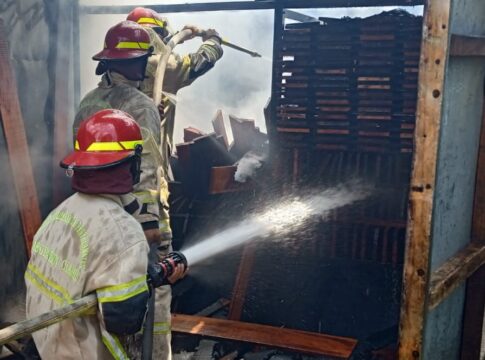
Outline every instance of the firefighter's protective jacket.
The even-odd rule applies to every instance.
[[[144,142],[141,166],[141,178],[139,183],[135,185],[134,192],[142,206],[139,214],[135,216],[145,229],[159,228],[159,222],[168,219],[168,212],[163,209],[169,207],[165,204],[161,205],[159,200],[160,186],[160,179],[164,178],[160,143],[161,135],[165,130],[161,128],[160,116],[157,108],[151,99],[139,90],[139,82],[129,80],[120,74],[113,72],[105,73],[97,88],[88,93],[81,101],[73,126],[73,135],[77,133],[80,122],[100,110],[110,108],[124,111],[131,115],[142,128]]]
[[[91,195],[76,193],[51,212],[35,235],[30,259],[25,275],[27,290],[26,304],[27,316],[31,318],[54,309],[64,306],[90,293],[96,292],[98,299],[98,312],[77,318],[65,320],[34,333],[33,337],[42,359],[128,359],[117,336],[138,332],[145,316],[147,300],[149,295],[146,279],[148,256],[148,246],[140,224],[123,208],[123,196],[107,195]]]
[[[189,85],[195,80],[214,67],[215,63],[223,56],[223,49],[217,40],[209,38],[199,48],[196,52],[182,56],[174,52],[170,55],[165,73],[164,82],[162,88],[165,93],[173,94],[177,94],[178,90]],[[153,97],[153,89],[156,71],[161,55],[167,52],[167,47],[153,29],[149,27],[145,27],[149,34],[151,43],[154,48],[154,55],[149,57],[146,72],[147,78],[141,83],[141,90],[151,98]],[[162,119],[163,126],[165,130],[165,137],[161,140],[166,144],[161,148],[164,149],[168,146],[172,150],[175,114],[175,104],[169,100],[168,96],[162,96],[162,100],[164,107],[164,119]],[[165,162],[168,164],[168,157]]]

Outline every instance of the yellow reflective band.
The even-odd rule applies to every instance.
[[[114,302],[118,302],[123,301],[144,292],[148,292],[148,287],[146,281],[146,275],[143,275],[129,282],[113,286],[103,288],[96,290],[97,295],[99,303]]]
[[[94,142],[88,147],[86,151],[113,151],[134,150],[137,145],[143,145],[143,140],[135,140],[133,141],[110,142]]]
[[[155,322],[154,325],[153,333],[156,335],[163,335],[170,334],[171,332],[171,328],[169,323],[167,322]]]
[[[189,55],[185,55],[183,58],[183,66],[187,68],[189,68],[191,64],[191,59]]]
[[[87,151],[120,151],[124,150],[124,149],[119,142],[93,142],[87,149]]]
[[[152,24],[157,25],[163,28],[164,26],[165,28],[165,22],[163,21],[152,18],[149,18],[143,17],[137,20],[139,21],[136,21],[140,24]]]
[[[79,143],[76,139],[75,144],[75,150],[80,150]]]
[[[112,335],[105,330],[103,328],[102,333],[102,340],[104,344],[108,349],[111,354],[115,360],[129,360],[129,357],[128,357],[119,340],[116,336]]]
[[[48,279],[44,276],[42,274],[33,264],[29,263],[25,274],[25,278],[29,280],[33,284],[43,293],[50,298],[55,301],[62,304],[68,303],[72,303],[72,299],[66,289],[55,283],[55,282]]]
[[[143,145],[143,140],[135,140],[133,141],[121,141],[119,142],[124,149],[129,150],[134,150],[137,145]]]
[[[118,49],[139,49],[148,50],[150,47],[150,43],[138,42],[122,42],[124,41],[120,42],[116,45],[117,50]]]
[[[133,192],[133,193],[142,204],[154,204],[157,202],[158,192],[154,190],[145,190],[147,191],[143,191]]]
[[[170,220],[168,219],[163,219],[159,221],[159,230],[163,232],[166,231],[171,231],[170,222]]]

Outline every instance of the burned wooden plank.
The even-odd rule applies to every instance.
[[[218,110],[212,122],[213,127],[214,131],[218,136],[222,136],[227,149],[229,146],[229,142],[225,126],[224,121],[223,115],[221,110]]]
[[[186,188],[191,194],[207,195],[209,192],[211,177],[211,172],[213,167],[224,166],[228,166],[234,164],[234,158],[228,152],[221,137],[217,137],[215,133],[196,138],[192,143],[188,143],[188,159],[189,157],[188,171],[183,181]]]
[[[479,268],[485,264],[485,244],[481,244],[472,242],[467,247],[451,258],[431,274],[430,283],[429,297],[427,306],[429,310],[436,308],[439,304]]]
[[[250,277],[255,259],[255,245],[252,243],[245,245],[241,258],[232,294],[232,297],[229,310],[228,317],[229,320],[240,320],[242,313],[245,300],[246,293],[249,282]]]
[[[12,67],[10,61],[10,57],[5,29],[2,21],[0,19],[0,120],[2,124],[6,140],[11,169],[15,187],[26,247],[29,257],[34,235],[41,223],[41,216],[38,198],[25,130],[21,112],[16,83]]]
[[[184,142],[186,143],[194,141],[194,140],[203,136],[206,135],[205,133],[198,129],[193,127],[187,127],[185,128],[184,129]]]
[[[234,141],[230,149],[231,154],[232,154],[238,158],[242,157],[246,153],[251,150],[259,148],[267,139],[267,135],[259,131],[259,129],[255,125],[255,121],[253,120],[238,118],[232,115],[229,115],[231,127],[233,135]]]
[[[470,57],[485,57],[485,36],[471,36],[467,35],[451,34],[450,55],[453,56],[457,56],[461,57],[465,56]]]
[[[422,359],[422,349],[424,326],[424,317],[427,309],[426,302],[429,276],[428,272],[430,257],[432,216],[437,157],[442,110],[442,95],[444,86],[445,70],[448,59],[448,48],[451,0],[428,0],[423,23],[426,28],[423,37],[421,47],[420,73],[415,138],[415,147],[409,204],[408,230],[406,242],[406,257],[404,266],[403,287],[403,295],[401,307],[399,358],[404,359]]]
[[[355,339],[289,329],[222,319],[218,319],[178,314],[172,316],[172,331],[197,335],[213,337],[246,342],[284,349],[309,354],[331,356],[342,359],[348,359],[357,343]]]
[[[228,166],[222,166],[212,167],[210,175],[209,194],[219,194],[233,192],[243,191],[248,190],[253,188],[253,187],[250,181],[243,183],[239,182],[235,180],[235,175],[237,170],[237,166],[232,165]]]

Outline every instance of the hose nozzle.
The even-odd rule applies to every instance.
[[[149,263],[148,268],[148,282],[155,288],[160,286],[169,284],[168,279],[173,273],[179,264],[183,264],[186,269],[188,266],[187,259],[181,252],[175,251],[171,252],[160,261],[155,263]]]
[[[187,269],[188,265],[186,257],[181,252],[177,251],[174,251],[169,253],[166,257],[164,257],[160,263],[161,266],[163,270],[164,274],[165,277],[169,277],[174,271],[177,266],[177,265],[182,264]]]

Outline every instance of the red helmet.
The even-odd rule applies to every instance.
[[[90,117],[81,122],[80,126],[76,135],[75,150],[62,160],[60,165],[65,168],[80,169],[90,169],[103,168],[116,165],[135,155],[141,153],[143,142],[140,127],[130,115],[120,110],[106,109],[97,112]]]
[[[161,16],[153,10],[148,8],[138,7],[130,12],[127,17],[127,20],[133,21],[139,24],[147,25],[153,27],[158,27],[163,28],[167,26],[167,20]]]
[[[148,32],[141,26],[135,22],[129,21],[123,21],[109,29],[106,35],[103,50],[93,56],[93,60],[116,60],[133,59],[152,54],[151,53],[152,49]]]

